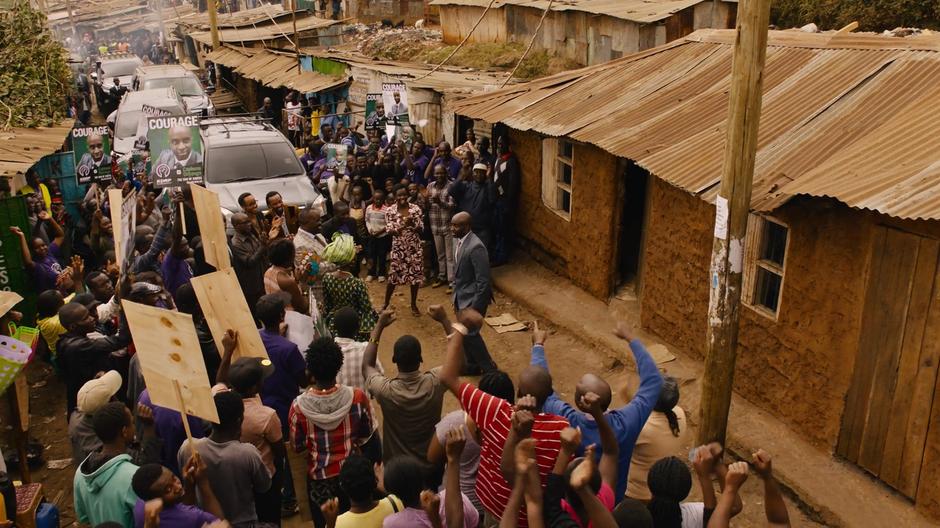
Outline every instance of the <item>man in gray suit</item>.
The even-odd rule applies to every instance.
[[[493,296],[488,252],[482,242],[471,230],[471,214],[462,212],[455,215],[450,222],[454,240],[455,254],[454,305],[457,312],[466,308],[472,308],[484,316]],[[478,328],[464,337],[464,347],[466,358],[463,375],[475,375],[496,369]]]
[[[158,157],[155,163],[152,164],[151,177],[155,179],[158,172],[156,168],[162,165],[167,165],[172,170],[180,170],[185,167],[199,167],[202,163],[202,154],[192,149],[192,135],[189,127],[181,126],[175,126],[169,129],[169,138],[170,148],[162,151]]]

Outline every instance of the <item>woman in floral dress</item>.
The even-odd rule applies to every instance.
[[[332,335],[337,336],[333,317],[337,311],[346,306],[352,307],[358,313],[360,324],[358,340],[367,341],[377,320],[377,315],[373,307],[364,281],[350,272],[355,256],[355,252],[350,252],[346,254],[324,251],[325,259],[339,269],[322,275],[324,303],[322,314]],[[350,236],[342,234],[336,238]],[[330,244],[338,243],[335,241]]]
[[[383,310],[388,307],[396,285],[410,285],[411,311],[416,317],[421,315],[417,305],[417,295],[419,286],[423,283],[424,278],[421,234],[423,230],[422,208],[414,204],[409,204],[407,187],[400,185],[394,189],[396,204],[386,210],[387,232],[393,236],[392,245],[389,258],[390,266]]]

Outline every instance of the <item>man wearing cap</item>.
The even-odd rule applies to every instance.
[[[72,456],[73,464],[77,467],[88,455],[102,447],[102,443],[94,431],[93,422],[94,413],[111,401],[122,385],[122,378],[117,371],[111,370],[99,377],[89,381],[82,386],[77,395],[77,410],[70,416],[68,424],[68,432],[72,448]]]
[[[264,406],[259,395],[263,381],[273,373],[274,368],[270,360],[253,357],[243,357],[232,363],[231,352],[227,351],[220,366],[218,380],[220,384],[225,382],[243,398],[244,412],[240,441],[254,445],[258,450],[264,464],[272,478],[272,486],[267,492],[256,495],[255,502],[259,522],[279,524],[281,517],[282,478],[288,477],[278,470],[282,466],[286,451],[281,423],[274,409]]]
[[[480,239],[488,250],[492,247],[492,222],[494,209],[497,199],[497,192],[496,187],[489,175],[489,169],[484,163],[476,163],[473,167],[473,181],[456,181],[450,186],[449,193],[456,203],[456,212],[467,212],[472,218],[471,229]]]

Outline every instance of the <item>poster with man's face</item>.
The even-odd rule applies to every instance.
[[[111,181],[111,144],[108,127],[103,125],[93,127],[80,127],[72,129],[72,143],[77,182],[81,185],[97,182],[102,182],[106,183]]]
[[[398,135],[402,126],[409,125],[409,109],[407,99],[407,93],[405,85],[401,83],[384,83],[382,86],[385,115],[387,116],[386,133],[390,140],[392,136]]]
[[[366,118],[365,123],[365,130],[380,130],[385,128],[387,119],[385,111],[385,106],[382,94],[376,93],[366,95],[365,114]]]
[[[158,188],[183,186],[192,183],[203,184],[203,149],[199,132],[199,117],[191,115],[183,116],[148,117],[148,139],[150,148],[151,159],[150,179],[154,186]]]

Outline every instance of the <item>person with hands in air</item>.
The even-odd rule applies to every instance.
[[[683,519],[690,517],[693,524],[701,520],[703,525],[707,524],[715,509],[718,501],[715,494],[713,484],[713,477],[717,480],[723,497],[725,496],[725,482],[728,469],[722,462],[723,448],[718,442],[712,443],[695,448],[691,456],[693,468],[701,486],[703,499],[701,503],[695,502],[682,504]],[[731,517],[735,516],[744,508],[740,497],[734,497],[731,507]]]
[[[394,344],[392,360],[398,368],[398,375],[390,378],[377,369],[378,346],[384,330],[396,321],[394,310],[383,310],[379,316],[363,355],[362,369],[368,391],[381,407],[383,418],[383,458],[386,462],[399,455],[410,455],[424,460],[435,430],[435,426],[441,414],[443,397],[446,390],[439,377],[440,367],[421,373],[422,349],[420,341],[412,335],[402,335]]]
[[[724,480],[725,491],[713,514],[706,524],[707,528],[727,528],[733,515],[733,505],[736,500],[740,500],[739,495],[739,491],[748,477],[748,462],[740,461],[729,465]],[[687,526],[684,522],[682,526]]]
[[[514,479],[512,491],[499,524],[499,528],[515,528],[518,524],[518,512],[525,510],[530,528],[541,528],[545,526],[543,513],[543,492],[535,457],[535,440],[531,438],[526,438],[517,443],[513,451]],[[505,458],[505,452],[510,451],[507,447],[504,451]]]
[[[555,528],[576,528],[584,525],[580,518],[573,518],[570,505],[562,498],[566,495],[570,498],[576,497],[580,503],[579,508],[589,521],[589,525],[598,528],[616,528],[617,524],[606,505],[602,503],[594,491],[595,483],[599,480],[594,445],[589,445],[584,451],[584,458],[571,460],[581,443],[580,431],[568,428],[561,433],[562,447],[551,472],[544,494],[544,514],[547,526]]]
[[[131,486],[139,498],[134,507],[134,528],[143,528],[149,513],[159,504],[158,522],[166,528],[201,528],[206,524],[213,523],[224,516],[222,509],[210,485],[205,464],[197,454],[193,454],[183,469],[183,476],[182,480],[167,468],[159,464],[146,464],[137,469],[132,479]],[[195,506],[197,487],[205,509]]]
[[[481,444],[481,455],[477,481],[477,493],[492,524],[504,513],[511,491],[500,471],[501,456],[512,421],[513,407],[508,401],[488,394],[469,383],[460,383],[459,374],[463,360],[463,337],[471,331],[479,329],[483,322],[481,314],[470,307],[457,313],[459,322],[451,324],[443,310],[434,310],[432,316],[448,331],[447,346],[444,365],[440,372],[441,380],[457,398],[463,408],[478,427]],[[519,374],[517,395],[532,395],[535,401],[533,411],[534,419],[531,436],[537,441],[537,461],[540,475],[545,478],[551,470],[561,446],[559,435],[562,429],[568,427],[568,422],[562,417],[545,412],[543,407],[546,400],[552,393],[552,382],[550,374],[544,368],[530,365]],[[525,512],[520,512],[519,526],[528,527]]]
[[[788,511],[782,494],[779,485],[773,475],[771,455],[762,449],[752,454],[752,467],[764,484],[764,497],[765,513],[768,525],[773,528],[784,528],[790,526]],[[747,478],[747,462],[737,462],[728,467],[724,480],[725,492],[718,504],[708,524],[708,528],[724,528],[729,526],[729,521],[736,514],[735,509],[740,503],[739,489]]]
[[[62,228],[50,215],[47,211],[38,211],[39,222],[52,226],[54,239],[48,245],[42,237],[36,237],[28,242],[26,236],[19,227],[11,226],[9,230],[18,237],[24,266],[32,277],[36,291],[44,291],[58,288],[59,278],[64,270],[60,263],[61,255],[61,247],[65,240],[65,234]]]
[[[663,380],[654,360],[643,345],[623,323],[614,330],[615,335],[628,343],[636,363],[640,386],[633,398],[627,405],[608,411],[612,398],[612,392],[608,383],[597,375],[589,373],[582,376],[575,388],[575,406],[571,405],[561,399],[553,390],[545,401],[545,411],[564,417],[572,426],[581,429],[583,446],[600,444],[602,452],[606,448],[601,437],[600,425],[596,415],[603,414],[613,433],[619,448],[615,497],[620,498],[624,496],[627,487],[628,473],[634,445],[659,396]],[[544,346],[548,333],[538,328],[536,321],[532,336],[531,365],[549,369]],[[590,408],[585,405],[584,395],[590,392],[597,396]]]
[[[382,528],[476,528],[479,523],[479,514],[467,497],[460,492],[459,462],[466,440],[463,428],[453,428],[447,435],[446,455],[448,462],[444,480],[444,491],[439,494],[424,488],[425,474],[425,465],[412,456],[399,457],[389,462],[385,471],[385,487],[388,492],[393,493],[400,498],[405,507],[403,511],[387,517]]]

